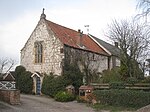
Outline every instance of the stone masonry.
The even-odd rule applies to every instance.
[[[61,75],[62,70],[61,63],[62,59],[64,58],[64,54],[59,52],[61,51],[59,50],[63,49],[63,44],[58,40],[60,39],[56,38],[52,31],[47,29],[48,28],[46,22],[44,20],[40,20],[37,26],[31,35],[24,47],[21,51],[21,65],[22,65],[28,70],[32,72],[37,72],[49,74],[50,73],[54,73],[58,75]],[[34,60],[35,56],[34,51],[34,42],[36,42],[37,41],[43,41],[43,63],[35,63]]]
[[[15,89],[16,90],[0,90],[0,100],[1,100],[8,103],[13,105],[18,104],[20,104],[20,91]]]

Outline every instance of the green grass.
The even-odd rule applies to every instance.
[[[120,107],[116,106],[104,105],[100,104],[96,104],[92,106],[95,110],[97,112],[99,112],[101,110],[109,110],[111,112],[115,112],[128,111],[133,112],[137,110],[136,108],[132,108]]]

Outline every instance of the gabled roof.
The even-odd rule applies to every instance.
[[[93,86],[87,86],[83,85],[81,86],[80,86],[79,90],[93,90],[94,89]]]
[[[104,48],[107,52],[108,54],[113,55],[119,57],[120,55],[120,49],[119,48],[108,43],[100,39],[95,37],[96,36],[90,35],[93,39],[94,40],[97,42],[98,42],[98,44]]]
[[[106,51],[102,48],[94,41],[89,36],[85,34],[82,34],[82,37],[81,37],[80,36],[80,33],[79,32],[63,26],[57,24],[53,22],[49,21],[45,19],[46,22],[49,28],[49,29],[53,31],[56,37],[58,37],[63,44],[76,48],[89,51],[105,55],[108,55]],[[81,46],[80,45],[79,40],[80,42],[82,43],[80,44],[84,46]],[[81,38],[81,40],[81,41],[80,40],[80,38]]]
[[[43,77],[43,75],[38,72],[36,72],[32,74],[31,77],[37,76],[38,77]]]
[[[3,81],[15,81],[15,79],[13,75],[9,72],[10,73],[7,73],[3,74]]]

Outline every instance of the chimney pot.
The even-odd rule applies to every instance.
[[[79,28],[78,30],[79,34],[81,31]]]
[[[118,47],[118,42],[115,42],[115,46]]]

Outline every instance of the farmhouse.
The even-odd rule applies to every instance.
[[[71,64],[72,63],[76,62],[79,67],[82,71],[84,68],[83,63],[88,64],[88,65],[92,70],[96,70],[96,72],[102,72],[103,70],[110,69],[116,66],[120,65],[119,55],[119,51],[118,47],[109,44],[89,34],[88,35],[84,34],[80,30],[76,31],[74,30],[47,20],[43,10],[38,23],[31,35],[25,44],[21,51],[21,65],[25,67],[28,71],[30,71],[35,74],[32,75],[35,83],[35,88],[39,88],[38,92],[39,90],[40,92],[40,86],[42,81],[43,75],[44,73],[48,74],[52,73],[57,75],[61,75],[63,72],[63,68],[65,65],[66,61]],[[82,62],[81,60],[82,57]]]

